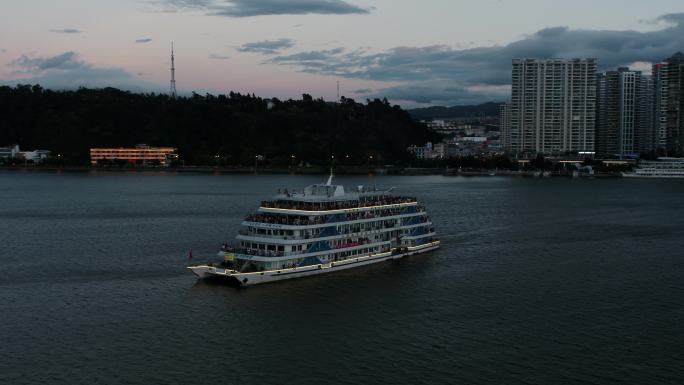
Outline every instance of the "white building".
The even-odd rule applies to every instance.
[[[40,163],[46,159],[50,155],[51,151],[45,150],[21,151],[19,145],[14,145],[7,147],[0,147],[0,159],[7,159],[5,160],[14,159],[28,161],[35,163]]]
[[[506,140],[509,150],[513,152],[531,152],[551,154],[561,154],[567,152],[593,152],[596,114],[596,80],[597,60],[590,59],[513,59],[512,72],[511,127]]]
[[[14,159],[18,157],[20,152],[20,149],[18,145],[13,145],[15,146],[1,147],[0,148],[0,159]]]
[[[434,144],[429,142],[424,146],[419,146],[413,145],[406,149],[418,159],[442,159],[446,157],[448,152],[448,147],[446,143],[440,143]]]
[[[35,163],[41,163],[50,155],[51,151],[47,150],[35,150],[31,151],[21,151],[19,157],[27,161],[31,161]]]

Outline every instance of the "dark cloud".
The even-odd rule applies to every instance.
[[[243,52],[251,52],[265,54],[269,55],[276,54],[281,50],[293,47],[295,45],[295,41],[290,39],[284,38],[276,40],[266,40],[258,42],[249,43],[245,44],[238,48],[238,51]]]
[[[318,73],[329,75],[334,75],[338,74],[342,76],[348,76],[344,69],[345,64],[351,63],[362,59],[362,55],[358,55],[354,53],[344,55],[345,49],[340,47],[329,50],[306,51],[293,54],[273,57],[269,62],[284,65],[299,67],[303,72]]]
[[[81,33],[82,31],[72,28],[65,28],[61,29],[53,29],[49,31],[56,33],[73,34]]]
[[[162,0],[162,4],[180,9],[194,9],[206,11],[210,15],[233,17],[247,17],[267,15],[293,15],[316,14],[365,14],[370,13],[371,9],[362,8],[341,0],[289,0],[285,1],[281,0]]]
[[[138,44],[143,43],[147,43],[152,42],[153,39],[149,38],[143,38],[135,40],[135,43]]]
[[[600,69],[609,69],[634,63],[659,61],[684,48],[684,13],[663,15],[654,21],[662,25],[660,30],[644,32],[635,31],[585,30],[562,27],[547,28],[504,46],[457,49],[444,45],[417,47],[397,47],[380,53],[372,53],[365,50],[347,51],[342,49],[301,52],[272,58],[269,62],[293,67],[303,72],[368,80],[400,82],[406,84],[384,90],[386,97],[407,98],[416,102],[424,102],[464,104],[472,100],[505,99],[507,95],[500,90],[510,85],[511,59],[516,58],[589,57],[598,58]],[[451,89],[444,88],[444,84],[452,85]]]
[[[33,73],[48,70],[71,70],[85,66],[83,62],[77,60],[75,52],[65,52],[65,53],[47,58],[39,57],[30,57],[26,55],[23,55],[10,63],[12,66],[21,68],[25,73]]]
[[[152,90],[158,90],[159,86],[149,83],[143,82],[122,68],[110,68],[98,67],[79,59],[77,54],[73,52],[67,52],[51,57],[36,57],[23,55],[9,64],[15,69],[12,74],[16,79],[1,79],[0,83],[9,85],[20,84],[40,84],[44,87],[55,89],[74,89],[80,87],[116,87],[133,91]]]
[[[227,56],[213,53],[209,55],[210,60],[211,59],[220,60],[226,60],[230,59],[230,56]]]
[[[453,86],[445,86],[443,82],[422,82],[390,87],[378,90],[365,96],[372,98],[387,98],[395,102],[408,106],[441,105],[464,105],[479,104],[492,101],[503,101],[510,98],[510,87],[506,86],[500,86],[496,87],[490,86],[469,87]]]
[[[659,16],[661,17],[656,18],[655,22],[663,22],[675,24],[680,24],[684,23],[684,13],[673,13],[671,14],[667,14]]]
[[[365,89],[358,89],[354,91],[352,91],[356,94],[368,94],[372,92],[373,92],[373,90],[368,88],[363,88]]]

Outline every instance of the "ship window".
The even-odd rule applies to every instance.
[[[265,249],[265,245],[263,244],[258,244],[258,248],[261,250],[264,250]]]
[[[267,250],[271,251],[275,251],[276,249],[275,245],[268,245],[267,248]]]
[[[277,247],[277,251],[284,251],[284,246],[280,245],[278,246]]]

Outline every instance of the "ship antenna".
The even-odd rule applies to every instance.
[[[331,165],[330,171],[330,175],[328,180],[326,184],[327,186],[331,186],[332,185],[332,181],[334,176],[333,172],[333,168]]]
[[[171,54],[171,72],[170,91],[170,95],[172,99],[176,99],[177,97],[176,85],[175,74],[175,60],[173,43],[172,41]]]

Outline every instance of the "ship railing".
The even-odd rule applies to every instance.
[[[324,216],[310,218],[306,219],[298,218],[292,218],[286,215],[258,214],[250,215],[245,218],[245,221],[250,222],[281,225],[300,226],[318,225],[327,223],[334,224],[359,220],[372,219],[407,214],[400,208],[394,208],[390,209],[386,209],[376,212],[367,211],[363,212],[340,214],[336,214],[334,222]],[[416,211],[408,214],[419,214],[425,211],[424,206],[417,206]]]
[[[245,217],[245,221],[251,222],[271,224],[299,226],[312,225],[322,224],[326,223],[326,217],[316,217],[312,219],[308,219],[292,218],[287,216],[279,215],[256,214]]]
[[[280,257],[301,254],[301,251],[286,252],[282,251],[273,251],[247,248],[243,247],[232,247],[230,251],[234,253],[252,256],[271,257]]]
[[[297,236],[291,235],[273,235],[253,233],[243,229],[239,231],[239,235],[247,236],[252,238],[273,239],[288,241],[298,241],[315,240],[323,238],[331,238],[347,236],[361,236],[380,233],[390,231],[400,227],[421,225],[430,222],[430,219],[426,217],[408,217],[411,218],[421,218],[411,223],[404,221],[389,221],[383,222],[383,225],[370,228],[361,228],[357,227],[347,230],[337,230],[333,233],[317,233]]]
[[[284,201],[261,201],[261,207],[266,208],[287,209],[292,210],[315,211],[328,211],[350,209],[397,204],[412,203],[417,202],[416,198],[410,197],[384,197],[383,199],[355,201],[351,202],[332,202],[316,203],[306,202]]]

